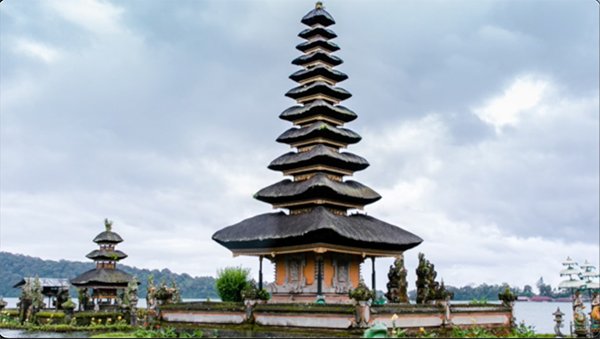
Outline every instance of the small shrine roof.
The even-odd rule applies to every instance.
[[[68,288],[70,285],[68,279],[52,278],[38,278],[42,288],[50,288],[54,287],[61,288]],[[31,284],[33,284],[36,278],[34,277],[25,277],[12,287],[14,288],[18,288],[25,285],[28,281]]]
[[[356,119],[357,115],[351,110],[341,105],[333,105],[326,101],[321,99],[320,99],[309,102],[302,106],[297,105],[289,108],[282,112],[279,117],[284,120],[292,121],[316,115],[326,115],[344,122],[348,122]]]
[[[213,239],[229,249],[272,248],[305,244],[322,243],[350,246],[360,249],[369,249],[376,248],[382,251],[403,251],[419,245],[423,240],[419,237],[401,228],[363,214],[357,214],[346,216],[337,215],[323,207],[316,207],[307,213],[289,215],[282,212],[263,214],[246,219],[236,224],[224,228],[213,235]]]
[[[120,260],[126,258],[127,256],[125,253],[119,250],[118,250],[97,249],[92,251],[88,254],[85,256],[88,258],[96,260]]]

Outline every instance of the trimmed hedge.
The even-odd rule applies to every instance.
[[[41,311],[35,314],[34,323],[42,325],[60,324],[64,324],[66,320],[65,312],[60,311]]]
[[[74,314],[75,324],[78,326],[101,325],[111,325],[121,321],[127,324],[129,323],[129,319],[126,315],[119,312],[98,312],[87,311],[83,312],[78,312]]]

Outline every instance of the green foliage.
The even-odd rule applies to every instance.
[[[8,326],[21,324],[20,323],[18,319],[19,314],[18,311],[14,310],[4,310],[0,312],[0,325]]]
[[[35,314],[34,323],[41,325],[59,324],[63,324],[65,321],[65,314],[61,311],[41,311]]]
[[[477,326],[473,326],[465,329],[462,329],[458,327],[452,327],[452,337],[463,338],[497,338],[494,334],[482,327]]]
[[[479,299],[474,299],[469,302],[470,305],[484,305],[488,304],[488,300],[486,298],[483,298]]]
[[[364,282],[365,281],[360,280],[358,287],[354,289],[349,292],[349,296],[350,298],[355,300],[356,301],[367,301],[375,298],[375,292],[369,289]]]
[[[102,325],[123,324],[127,324],[128,320],[125,315],[118,312],[96,312],[91,311],[87,312],[78,312],[74,314],[75,324],[78,326]]]
[[[498,298],[500,300],[507,304],[516,300],[518,298],[517,297],[510,289],[508,285],[507,285],[502,293],[499,293]]]
[[[524,322],[520,322],[513,330],[510,337],[519,338],[530,338],[535,337],[537,336],[535,332],[534,326],[524,324],[526,323]]]
[[[170,327],[165,328],[149,329],[137,329],[136,331],[128,333],[122,333],[124,338],[199,338],[203,336],[203,332],[200,330],[195,330],[192,332],[185,331],[177,332],[174,328]],[[104,334],[103,335],[93,336],[91,338],[109,338],[120,337],[118,336],[112,336]]]
[[[11,287],[24,277],[33,277],[37,275],[43,277],[62,278],[71,279],[95,267],[94,262],[79,262],[62,260],[58,261],[48,260],[22,255],[5,252],[0,252],[0,260],[2,272],[0,276],[0,295],[7,297],[19,297],[20,290]],[[136,277],[141,283],[138,290],[138,296],[146,297],[147,277],[152,274],[157,281],[175,281],[181,292],[181,298],[218,298],[215,287],[215,279],[211,277],[193,277],[188,274],[176,274],[167,269],[157,270],[139,269],[118,263],[118,268]],[[76,297],[77,291],[73,288],[70,294]],[[94,245],[90,238],[90,247]]]
[[[217,272],[216,287],[218,293],[222,301],[227,301],[238,302],[243,300],[241,293],[249,283],[248,278],[250,272],[249,269],[244,269],[240,267],[227,267]]]
[[[265,301],[270,299],[271,297],[271,296],[267,290],[263,288],[263,289],[257,291],[257,298],[260,300],[265,300]]]
[[[75,308],[76,306],[70,298],[65,302],[61,304],[62,308],[66,310],[71,310]]]
[[[258,290],[258,289],[254,280],[250,280],[242,290],[241,292],[241,296],[243,300],[268,300],[270,299],[270,295],[267,290],[263,288],[264,289]]]

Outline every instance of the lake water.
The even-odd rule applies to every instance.
[[[560,330],[567,335],[569,332],[569,322],[573,319],[572,310],[570,302],[516,302],[514,309],[514,315],[518,322],[524,321],[528,325],[534,326],[536,333],[554,333],[554,327],[553,314],[558,306],[565,315],[564,318],[565,320],[564,327]],[[26,333],[26,336],[22,336],[22,331],[0,329],[0,335],[7,338],[26,337],[30,337],[36,333]],[[4,298],[8,303],[7,308],[15,308],[19,298]],[[138,305],[139,308],[145,308],[146,304],[145,299],[140,298]],[[52,337],[68,337],[63,333],[52,333]],[[201,301],[206,299],[184,299],[184,301]],[[41,333],[39,337],[50,337],[48,333]],[[81,337],[81,334],[72,333],[72,337]],[[590,309],[590,305],[586,305],[586,311]],[[77,299],[72,300],[77,304]]]

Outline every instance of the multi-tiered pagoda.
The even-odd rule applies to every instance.
[[[91,299],[92,303],[101,307],[108,307],[116,305],[117,296],[124,291],[129,282],[133,280],[133,276],[116,268],[116,263],[128,256],[124,252],[115,249],[115,246],[123,241],[120,235],[112,231],[112,222],[105,219],[105,230],[96,236],[93,240],[100,247],[86,255],[87,258],[94,260],[96,264],[96,268],[90,270],[71,280],[71,284],[81,289],[84,289]]]
[[[396,257],[422,242],[421,238],[400,228],[367,215],[355,212],[382,198],[374,190],[358,182],[344,178],[369,166],[365,158],[341,150],[359,142],[361,138],[357,133],[342,126],[358,117],[354,112],[339,104],[351,96],[350,92],[336,85],[349,77],[334,68],[344,62],[332,53],[340,49],[332,40],[338,35],[328,28],[336,22],[319,2],[315,8],[302,18],[301,22],[309,27],[298,34],[306,41],[295,47],[303,53],[291,63],[303,67],[289,77],[300,84],[285,94],[298,103],[282,112],[279,118],[292,122],[294,126],[279,136],[277,141],[291,146],[295,151],[287,153],[272,161],[268,168],[292,177],[260,190],[253,197],[285,211],[258,215],[216,232],[212,238],[232,251],[234,255],[258,256],[260,260],[259,285],[262,285],[262,258],[268,258],[275,266],[275,281],[270,286],[273,301],[313,301],[323,296],[327,302],[348,302],[348,291],[358,286],[360,279],[360,264],[370,257],[374,266],[375,257]],[[372,271],[372,283],[374,288],[376,274]]]

